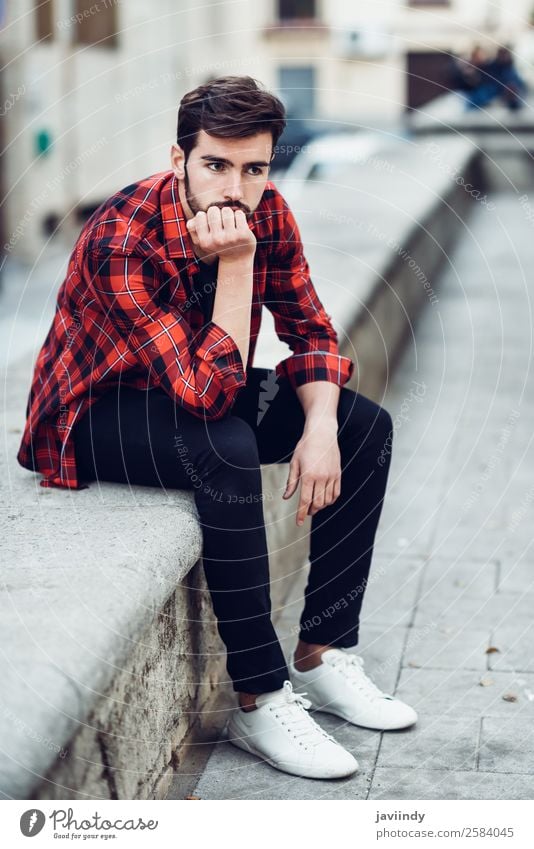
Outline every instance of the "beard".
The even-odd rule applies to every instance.
[[[218,202],[209,203],[207,207],[201,206],[197,201],[196,197],[191,192],[190,187],[190,183],[187,170],[187,166],[184,162],[184,166],[185,178],[184,176],[185,193],[186,199],[194,215],[200,211],[206,212],[211,206],[215,206],[221,209],[225,207],[241,209],[245,213],[247,220],[251,219],[254,211],[251,211],[247,205],[238,201]]]

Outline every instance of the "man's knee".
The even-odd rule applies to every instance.
[[[383,407],[365,396],[343,387],[340,395],[339,424],[340,435],[347,437],[356,436],[382,444],[393,436],[393,421],[389,412]]]
[[[377,416],[377,431],[381,437],[392,438],[394,426],[392,416],[384,407],[378,405]]]
[[[260,464],[258,452],[258,447],[254,431],[246,421],[238,416],[228,415],[222,419],[209,423],[206,455],[211,461],[220,462],[237,470],[259,469]]]

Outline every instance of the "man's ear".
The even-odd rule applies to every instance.
[[[171,163],[172,169],[178,179],[185,179],[185,154],[183,149],[176,143],[171,146]]]

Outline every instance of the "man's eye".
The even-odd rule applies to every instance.
[[[217,162],[212,162],[207,164],[207,168],[211,169],[215,173],[221,173],[226,167],[225,163]],[[263,171],[262,166],[250,166],[247,172],[253,176],[258,176],[262,175]]]

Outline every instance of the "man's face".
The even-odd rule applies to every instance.
[[[171,151],[172,168],[179,181],[180,198],[188,219],[200,211],[206,212],[210,206],[227,207],[243,210],[249,219],[259,204],[269,175],[269,166],[272,153],[272,136],[269,131],[245,138],[217,138],[200,129],[196,143],[185,164],[183,152],[177,144],[173,145]]]

